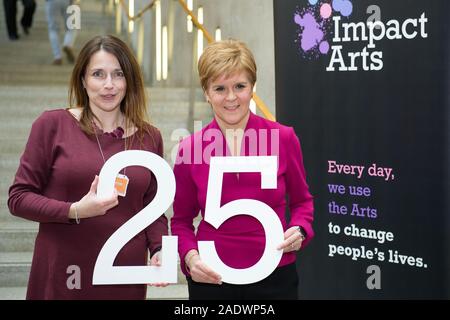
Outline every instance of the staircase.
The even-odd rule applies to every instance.
[[[3,6],[0,6],[0,112],[1,116],[0,131],[0,299],[24,299],[38,224],[12,216],[7,207],[8,189],[12,182],[33,121],[45,110],[67,107],[67,86],[72,66],[65,61],[62,66],[51,66],[52,56],[47,34],[44,1],[37,1],[38,5],[34,18],[34,23],[29,36],[21,35],[20,41],[10,42],[7,37],[4,18]],[[177,142],[170,139],[175,129],[188,128],[189,88],[147,88],[149,99],[151,122],[162,131],[165,148],[165,158],[172,165],[170,155]],[[82,1],[81,27],[75,46],[76,53],[86,41],[96,35],[113,33],[114,19],[103,12],[103,1]],[[147,291],[148,299],[187,299],[187,285],[184,277],[179,271],[178,284],[162,288],[149,287]],[[194,119],[203,121],[204,125],[212,118],[209,107],[203,100],[201,92],[197,90],[194,111]],[[18,2],[18,18],[21,14],[21,3]],[[171,210],[166,214],[170,218],[172,214]]]

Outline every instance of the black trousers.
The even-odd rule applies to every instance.
[[[256,283],[244,285],[237,285],[224,283],[220,285],[200,283],[193,281],[190,277],[186,277],[188,282],[189,300],[298,300],[298,277],[295,263],[291,264],[277,268],[270,276]]]
[[[9,37],[17,37],[17,24],[16,20],[17,12],[17,0],[3,0],[7,29]],[[35,0],[21,0],[24,7],[24,11],[21,20],[21,25],[26,28],[30,28],[32,26],[33,18],[34,13],[36,8],[36,4]]]

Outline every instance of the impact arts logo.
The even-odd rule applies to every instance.
[[[361,69],[365,71],[378,71],[383,69],[383,52],[376,47],[381,40],[400,40],[405,39],[410,40],[418,37],[427,38],[426,24],[428,20],[424,11],[419,18],[408,18],[401,21],[392,19],[385,23],[381,18],[381,8],[376,5],[369,6],[366,11],[368,15],[365,21],[352,22],[352,15],[355,11],[351,0],[302,0],[307,2],[305,7],[297,7],[294,16],[294,21],[298,28],[295,42],[297,46],[301,57],[308,60],[316,60],[321,57],[325,56],[330,59],[326,71],[357,71]],[[348,43],[357,43],[361,49],[356,52],[346,49]]]

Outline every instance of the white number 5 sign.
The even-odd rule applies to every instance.
[[[224,222],[231,217],[242,214],[254,217],[262,224],[266,238],[266,245],[262,256],[256,264],[246,269],[234,269],[224,264],[217,254],[213,241],[198,241],[199,253],[203,261],[216,272],[221,275],[223,283],[244,284],[253,283],[262,280],[272,273],[278,265],[282,255],[282,251],[275,248],[284,241],[283,227],[276,213],[265,203],[252,199],[241,199],[232,201],[221,207],[220,203],[222,191],[223,174],[227,172],[261,172],[261,189],[275,189],[277,185],[277,156],[247,156],[243,157],[211,157],[208,187],[204,219],[217,229]]]

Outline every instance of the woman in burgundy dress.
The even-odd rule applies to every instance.
[[[118,228],[152,201],[157,189],[155,177],[148,169],[136,166],[128,167],[121,171],[129,180],[126,196],[115,194],[108,198],[97,198],[96,193],[99,172],[107,159],[119,152],[132,149],[149,151],[162,156],[163,148],[161,134],[157,129],[146,122],[146,102],[143,81],[139,66],[129,48],[119,39],[112,36],[99,36],[89,40],[81,51],[72,72],[70,87],[70,108],[44,112],[33,124],[14,182],[9,191],[8,207],[13,215],[39,222],[39,230],[36,240],[26,299],[146,299],[146,285],[92,285],[93,270],[98,254],[107,240]],[[159,264],[159,253],[163,236],[168,233],[167,218],[163,215],[135,236],[124,246],[116,257],[114,265],[119,266],[147,265],[148,251],[151,256],[150,264]]]

